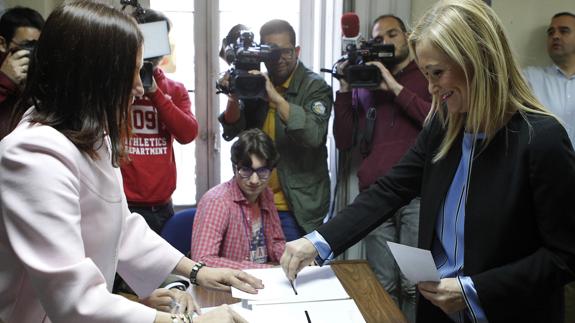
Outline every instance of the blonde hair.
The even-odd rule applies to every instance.
[[[409,45],[417,60],[416,45],[424,40],[445,54],[464,71],[467,82],[468,103],[469,105],[467,114],[457,113],[447,113],[441,107],[441,101],[434,95],[428,122],[436,113],[447,128],[445,136],[434,159],[434,162],[444,158],[464,126],[467,132],[486,134],[482,149],[486,147],[500,128],[508,121],[512,114],[518,111],[523,114],[527,112],[552,115],[534,96],[519,68],[499,19],[491,8],[481,0],[440,0],[419,21],[409,37]]]

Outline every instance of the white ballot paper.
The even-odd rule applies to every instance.
[[[253,306],[252,310],[243,308],[239,302],[229,306],[250,323],[267,323],[271,322],[278,323],[306,323],[308,315],[311,322],[316,323],[366,323],[361,313],[355,303],[351,298],[344,300],[335,300],[320,302],[298,303],[277,304]],[[202,308],[202,313],[206,313],[216,308],[214,307]]]
[[[298,273],[293,285],[297,291],[296,295],[283,271],[280,267],[261,269],[249,269],[244,271],[262,280],[264,285],[264,289],[259,290],[257,294],[249,294],[232,287],[232,297],[248,300],[248,305],[303,302],[307,302],[342,299],[348,299],[350,298],[330,266],[307,266]]]
[[[252,323],[262,322],[285,323],[304,323],[308,322],[307,315],[312,323],[366,323],[354,300],[350,299],[344,300],[335,300],[315,302],[278,304],[268,305],[253,305],[249,322]]]
[[[433,281],[438,282],[440,278],[435,265],[431,252],[428,250],[421,249],[403,245],[391,242],[387,242],[390,249],[401,271],[407,279],[416,284],[425,281]]]

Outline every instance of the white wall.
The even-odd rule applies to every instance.
[[[569,11],[575,14],[575,1],[571,0],[492,0],[492,6],[503,23],[505,29],[521,65],[525,66],[532,65],[547,65],[551,63],[546,51],[546,30],[552,16],[556,13],[564,11]],[[415,25],[424,12],[436,1],[432,0],[411,0],[412,4],[412,25]]]

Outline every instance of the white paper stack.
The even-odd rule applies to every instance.
[[[297,296],[281,268],[255,269],[244,271],[262,280],[265,287],[256,294],[248,294],[232,287],[232,296],[241,299],[243,304],[250,310],[241,309],[241,313],[250,323],[269,322],[272,318],[274,323],[308,322],[306,311],[312,323],[325,322],[335,323],[342,322],[365,322],[357,306],[345,290],[330,266],[319,267],[309,266],[299,272],[294,284],[297,291]]]
[[[311,323],[366,323],[361,313],[352,299],[338,300],[308,303],[292,303],[284,304],[262,305],[254,306],[252,310],[244,308],[238,303],[231,305],[232,309],[239,314],[250,323],[308,323],[305,312],[307,310]],[[202,308],[202,313],[207,313],[216,307]]]

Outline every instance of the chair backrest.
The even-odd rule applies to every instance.
[[[168,220],[162,230],[161,235],[164,239],[181,252],[186,255],[189,255],[191,244],[191,238],[196,208],[189,208],[177,212]]]

